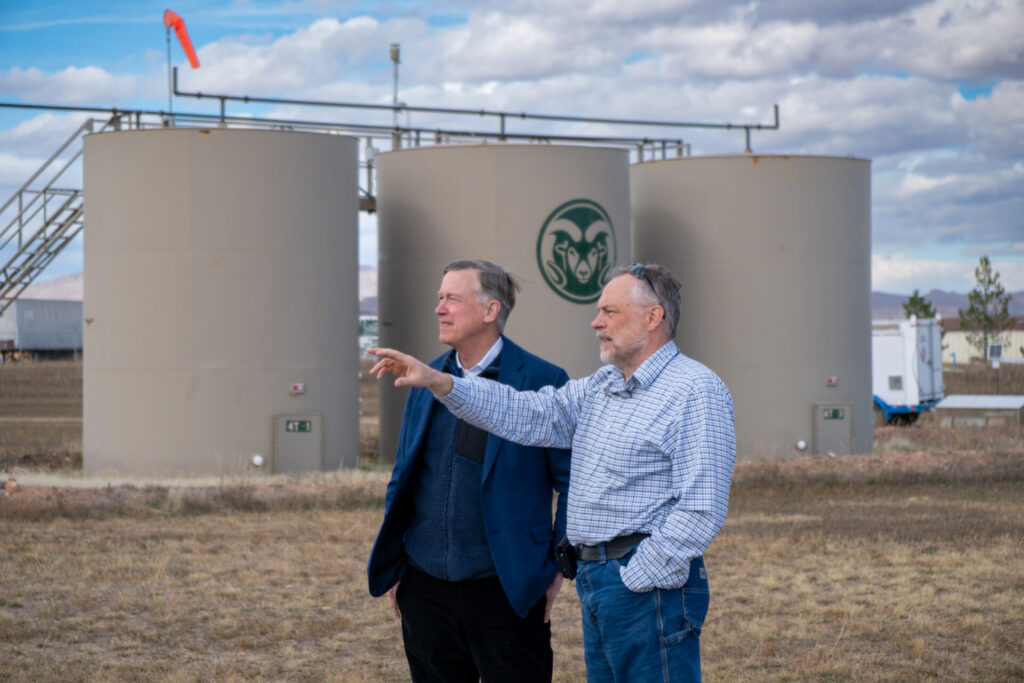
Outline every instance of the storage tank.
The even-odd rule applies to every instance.
[[[611,266],[630,262],[628,153],[624,150],[576,146],[492,144],[488,145],[439,146],[395,151],[378,156],[378,303],[380,344],[409,352],[423,359],[432,359],[448,348],[438,341],[438,322],[433,312],[444,266],[455,259],[480,258],[495,262],[520,278],[522,287],[504,332],[528,350],[564,368],[571,377],[585,376],[600,366],[599,347],[589,324],[596,314],[596,301]],[[380,396],[381,455],[393,459],[407,390],[395,389],[390,381],[383,381]]]
[[[681,350],[715,370],[728,385],[735,403],[739,458],[783,458],[804,453],[870,453],[873,439],[870,295],[870,161],[851,158],[743,155],[695,157],[638,164],[630,169],[634,248],[637,261],[663,263],[682,281],[682,311],[676,339]]]
[[[84,188],[87,210],[84,243],[84,471],[89,474],[111,471],[143,475],[232,473],[250,467],[255,454],[263,458],[263,471],[292,472],[355,466],[358,457],[357,140],[334,135],[276,131],[181,128],[92,134],[84,140]]]

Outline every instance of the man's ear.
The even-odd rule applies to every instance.
[[[501,309],[501,304],[496,299],[492,299],[487,304],[485,311],[484,321],[487,323],[492,323],[496,321]]]
[[[650,331],[654,331],[661,323],[665,318],[665,312],[663,306],[657,305],[649,308],[647,324],[647,329]]]

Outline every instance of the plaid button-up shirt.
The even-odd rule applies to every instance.
[[[567,534],[571,543],[592,545],[635,532],[649,533],[621,573],[625,585],[633,591],[680,587],[687,581],[691,557],[702,555],[724,524],[735,457],[734,409],[728,389],[710,369],[680,353],[671,341],[647,358],[627,381],[615,366],[605,366],[589,377],[571,381],[557,390],[549,386],[537,392],[519,392],[499,383],[473,378],[455,379],[452,392],[440,399],[455,415],[511,441],[526,445],[571,448],[572,458],[568,504]]]

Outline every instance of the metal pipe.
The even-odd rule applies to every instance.
[[[410,128],[395,130],[386,126],[367,124],[339,124],[335,121],[318,121],[253,117],[239,117],[226,115],[223,122],[243,125],[264,124],[274,126],[300,127],[324,130],[338,130],[355,132],[363,134],[373,134],[383,139],[404,132],[413,133],[435,133],[435,138],[462,137],[473,139],[496,139],[499,134],[493,131],[484,131],[426,128]],[[578,136],[546,134],[542,136],[535,133],[506,133],[505,137],[517,140],[557,141],[575,143],[595,143],[619,146],[633,146],[653,141],[647,138]],[[116,115],[132,114],[165,117],[167,112],[151,110],[123,110],[93,107],[13,103],[0,103],[0,108],[18,108],[44,110],[112,113]],[[176,123],[210,124],[221,121],[220,114],[180,113],[175,114]]]
[[[501,117],[513,116],[523,119],[579,123],[597,123],[619,125],[681,127],[730,130],[743,127],[766,130],[779,128],[778,105],[774,104],[775,124],[747,123],[722,123],[690,122],[603,118],[561,115],[536,114],[495,110],[413,106],[405,104],[379,105],[375,104],[344,102],[336,102],[230,95],[180,91],[178,87],[177,68],[175,66],[173,87],[175,95],[200,99],[207,97],[221,97],[237,101],[273,104],[283,104],[376,110],[393,110],[396,114],[396,127],[398,111],[403,110],[409,112]]]

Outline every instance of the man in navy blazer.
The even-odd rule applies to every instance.
[[[563,578],[554,559],[554,548],[565,533],[570,451],[519,446],[456,419],[427,389],[413,388],[406,403],[393,472],[387,489],[385,515],[368,563],[369,590],[376,598],[389,591],[395,615],[401,618],[406,653],[413,681],[550,681],[553,669],[549,617]],[[519,288],[510,275],[492,262],[455,261],[445,268],[437,308],[440,341],[453,347],[430,364],[433,368],[459,375],[480,374],[522,390],[536,390],[548,385],[561,386],[569,379],[564,370],[529,353],[501,334]],[[559,495],[552,524],[552,493]]]

